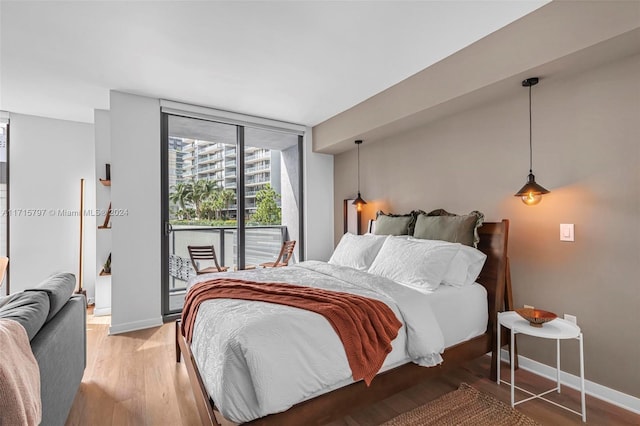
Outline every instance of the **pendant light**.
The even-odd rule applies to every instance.
[[[358,184],[357,189],[358,187],[357,197],[353,202],[352,204],[356,206],[357,210],[359,211],[361,210],[363,205],[367,204],[365,200],[361,197],[360,188],[360,158],[359,153],[360,145],[361,145],[363,141],[361,140],[356,140],[355,143],[357,146],[357,166],[358,180]]]
[[[531,87],[539,83],[539,78],[535,77],[533,78],[528,78],[522,82],[522,87],[529,87],[529,137],[530,159],[530,168],[527,183],[514,195],[522,198],[523,204],[530,205],[536,205],[541,201],[543,193],[544,195],[550,192],[540,185],[536,183],[534,174],[532,172],[532,124],[531,101]]]

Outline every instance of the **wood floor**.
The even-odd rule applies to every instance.
[[[166,324],[160,327],[108,337],[109,317],[94,317],[89,314],[87,327],[88,339],[87,365],[81,386],[68,418],[66,425],[119,426],[133,425],[164,426],[197,425],[199,421],[184,363],[175,364],[174,324]],[[330,426],[363,426],[376,425],[458,388],[460,383],[465,382],[479,390],[508,403],[510,398],[508,385],[499,386],[488,380],[489,358],[483,357],[454,370],[439,378],[414,387],[379,403],[356,411],[349,416],[331,423]],[[587,396],[587,425],[640,425],[639,416],[594,398]],[[529,401],[516,408],[543,425],[582,425],[579,416],[541,401]],[[545,390],[554,386],[551,382],[520,369],[516,374],[518,385],[533,390]],[[579,392],[564,387],[561,395],[553,394],[554,399],[579,411],[580,407]],[[503,365],[503,374],[508,375],[508,365]]]

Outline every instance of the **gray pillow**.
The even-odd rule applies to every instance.
[[[484,215],[477,211],[472,212],[468,215],[457,215],[446,212],[445,210],[439,209],[426,214],[421,214],[417,217],[413,236],[416,238],[447,241],[450,242],[459,243],[473,247],[477,247],[479,240],[477,229],[484,222]]]
[[[410,229],[412,229],[414,221],[414,217],[412,214],[400,215],[386,214],[378,211],[376,220],[374,233],[378,235],[410,235]]]
[[[24,327],[30,340],[35,336],[46,321],[50,306],[48,297],[46,293],[37,291],[39,292],[26,292],[16,293],[0,300],[0,318],[5,319],[10,319],[18,322]]]
[[[28,292],[38,291],[45,292],[48,296],[50,304],[50,309],[46,321],[48,321],[55,316],[66,303],[73,293],[75,289],[76,281],[75,275],[70,273],[58,273],[48,278],[35,287],[24,291],[30,291]]]

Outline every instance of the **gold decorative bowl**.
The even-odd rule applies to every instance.
[[[528,321],[531,326],[539,328],[543,326],[543,324],[557,318],[557,315],[551,312],[546,311],[537,309],[525,308],[515,310],[518,314]]]

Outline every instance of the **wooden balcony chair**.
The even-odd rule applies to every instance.
[[[195,270],[197,275],[209,273],[224,272],[228,270],[228,267],[219,265],[215,251],[214,246],[187,246],[192,264]],[[212,261],[214,266],[200,268],[200,261]]]
[[[289,261],[292,257],[296,241],[292,240],[293,241],[284,241],[281,248],[280,252],[277,258],[274,262],[268,262],[259,264],[264,268],[273,267],[278,267],[287,266]]]

